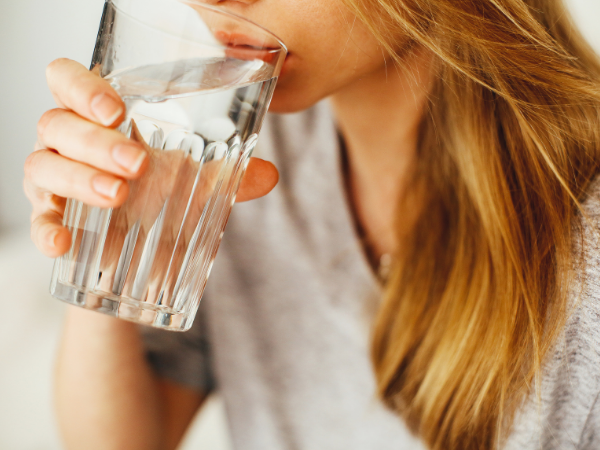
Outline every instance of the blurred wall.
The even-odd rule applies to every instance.
[[[45,83],[45,68],[48,63],[61,56],[68,57],[89,66],[104,0],[20,0],[16,1],[2,1],[2,13],[0,17],[0,223],[0,229],[27,226],[30,210],[22,189],[23,163],[27,155],[32,151],[36,136],[36,124],[39,117],[44,111],[55,106]]]
[[[599,54],[600,52],[600,28],[597,23],[600,19],[600,0],[564,0],[570,7],[572,15],[588,40],[594,47]]]
[[[29,206],[22,192],[22,169],[25,158],[31,152],[35,138],[36,122],[41,114],[55,105],[46,87],[44,71],[47,64],[54,59],[63,56],[76,60],[87,66],[90,60],[104,0],[19,0],[2,2],[2,13],[0,17],[0,96],[2,100],[0,108],[0,229],[28,226]],[[600,18],[600,0],[568,0],[574,14],[585,34],[600,52],[600,27],[596,24]]]

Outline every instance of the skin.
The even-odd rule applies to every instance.
[[[357,226],[363,230],[376,257],[397,248],[393,231],[396,206],[415,158],[418,126],[430,81],[427,55],[422,52],[402,63],[408,71],[397,71],[373,37],[344,7],[340,0],[228,0],[209,2],[248,18],[270,29],[284,41],[290,50],[271,105],[273,112],[293,112],[302,110],[329,96],[346,149],[348,162],[347,182],[349,199],[355,211]],[[67,449],[174,449],[204,398],[203,394],[155,377],[144,360],[140,338],[134,324],[76,308],[69,308],[58,357],[56,373],[56,399],[58,420]],[[46,80],[59,108],[47,112],[39,119],[36,149],[26,160],[24,189],[33,206],[31,236],[40,251],[53,258],[65,253],[70,245],[70,234],[61,224],[66,198],[71,197],[95,206],[112,207],[121,205],[128,196],[128,180],[136,179],[148,169],[148,159],[142,145],[128,140],[114,129],[123,119],[123,103],[106,82],[73,61],[59,58],[48,66]],[[238,195],[238,201],[251,200],[267,194],[277,184],[278,172],[271,163],[252,157]]]

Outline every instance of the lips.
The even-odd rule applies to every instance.
[[[256,38],[239,33],[223,31],[216,31],[214,34],[215,38],[222,44],[226,46],[226,55],[233,58],[245,60],[254,60],[258,59],[270,64],[280,50],[280,46],[269,46],[265,39]]]

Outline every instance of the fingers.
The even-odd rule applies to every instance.
[[[31,153],[25,162],[25,171],[26,183],[32,189],[43,192],[50,192],[59,197],[74,198],[90,205],[106,208],[118,206],[124,202],[128,193],[128,185],[123,179],[78,162],[67,159],[49,150],[44,149]]]
[[[62,255],[68,251],[71,243],[71,236],[68,230],[62,226],[62,218],[60,214],[54,211],[48,211],[38,216],[32,221],[31,232],[31,238],[38,249],[47,256],[54,258]]]
[[[50,89],[59,107],[70,109],[85,118],[105,126],[115,126],[122,121],[125,109],[122,100],[106,80],[89,71],[83,65],[68,59],[62,58],[54,61],[48,65],[46,72],[47,81]]]
[[[240,185],[236,199],[237,203],[255,199],[263,196],[269,193],[275,186],[279,179],[279,173],[275,166],[269,162],[258,158],[252,157],[250,161]]]
[[[147,162],[147,153],[141,144],[134,142],[116,130],[105,128],[82,118],[75,113],[61,109],[54,109],[45,113],[38,123],[38,147],[56,149],[61,154],[67,157],[127,178],[135,178],[142,172]]]
[[[127,197],[129,187],[123,178],[135,178],[142,172],[147,161],[147,155],[141,146],[130,141],[118,132],[98,126],[114,127],[122,121],[125,109],[122,101],[109,83],[76,62],[66,59],[57,59],[49,65],[46,72],[48,84],[58,106],[73,111],[55,110],[45,113],[38,125],[38,141],[35,152],[28,157],[25,166],[25,191],[33,206],[31,234],[35,244],[46,255],[57,258],[69,249],[71,239],[69,231],[62,226],[62,212],[64,208],[64,197],[74,198],[90,205],[107,208],[121,205]],[[58,148],[63,157],[46,148]]]

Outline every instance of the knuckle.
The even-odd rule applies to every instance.
[[[41,151],[32,152],[26,159],[24,166],[25,180],[32,180],[34,179],[38,169]]]
[[[80,96],[83,99],[89,101],[98,95],[108,93],[111,89],[110,84],[92,72],[86,71],[71,79],[71,85],[69,91],[74,95]]]
[[[59,115],[65,111],[59,108],[55,108],[47,111],[43,114],[38,122],[37,127],[37,131],[38,135],[41,139],[43,143],[47,135],[47,131],[51,122]]]
[[[49,63],[46,68],[46,75],[47,79],[50,79],[52,75],[56,73],[56,70],[60,67],[65,65],[70,60],[67,58],[58,58]]]
[[[28,179],[25,177],[23,180],[23,190],[28,200],[33,204],[35,199],[35,195],[32,191],[32,187]]]
[[[35,245],[39,247],[40,239],[39,240],[40,235],[40,231],[43,214],[36,214],[34,212],[31,217],[30,236]]]
[[[48,199],[48,202],[50,209],[61,216],[61,219],[66,206],[66,198],[60,197],[54,194],[51,194]]]
[[[93,148],[97,151],[102,150],[98,147],[105,147],[101,144],[106,141],[105,130],[101,129],[97,127],[93,127],[87,131],[82,138],[82,141],[84,152],[86,152]],[[104,148],[101,149],[104,150]]]
[[[85,189],[87,179],[87,175],[84,170],[82,174],[82,171],[77,168],[74,170],[61,170],[61,180],[60,185],[65,189],[74,189],[74,192]]]

